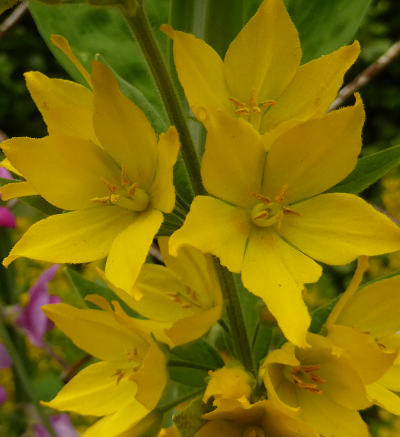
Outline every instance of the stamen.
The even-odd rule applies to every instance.
[[[99,179],[107,186],[108,190],[109,188],[110,193],[116,193],[117,191],[117,187],[106,180],[106,179],[102,177],[102,178]]]
[[[106,197],[95,197],[91,199],[91,201],[105,205],[108,205],[110,202],[110,197],[108,196],[104,196]]]
[[[121,171],[121,184],[123,187],[127,187],[131,185],[131,182],[127,176],[126,170],[126,166],[123,165]]]
[[[269,198],[260,194],[254,193],[252,193],[252,196],[258,200],[266,204],[268,204],[272,201]]]
[[[292,210],[288,208],[284,208],[283,212],[285,213],[283,214],[292,215],[301,216],[301,214],[296,211]]]
[[[273,100],[269,100],[262,102],[258,105],[263,109],[265,109],[269,107],[273,106],[277,104],[277,101]]]
[[[284,184],[277,195],[275,196],[274,200],[279,203],[283,203],[285,195],[286,195],[288,188],[288,184]]]
[[[237,107],[238,105],[238,108],[247,108],[247,105],[244,103],[235,98],[231,97],[229,100],[233,102]]]
[[[270,215],[269,214],[267,211],[265,211],[261,213],[257,216],[253,217],[253,220],[256,220],[266,218]]]
[[[313,372],[320,370],[320,365],[316,365],[309,365],[294,367],[292,370],[291,374],[294,384],[301,388],[317,394],[321,394],[324,392],[318,386],[327,382],[325,380]],[[302,373],[308,374],[312,382],[308,383],[303,381],[297,374]]]
[[[244,108],[240,108],[235,111],[236,114],[240,114],[249,115],[249,111],[250,112],[248,108],[246,107]]]
[[[114,204],[118,204],[117,203],[121,197],[121,195],[117,194],[111,194],[110,197],[110,202]]]
[[[138,189],[138,185],[139,184],[135,183],[131,185],[130,186],[127,191],[129,197],[133,198],[135,194],[137,187]]]

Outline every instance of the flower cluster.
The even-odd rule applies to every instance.
[[[222,345],[216,340],[213,344],[223,358],[203,382],[199,426],[189,435],[225,437],[368,437],[370,431],[358,412],[375,404],[400,415],[399,340],[400,322],[396,312],[400,282],[399,275],[361,287],[363,275],[368,266],[367,257],[400,251],[400,228],[388,217],[357,196],[334,188],[355,169],[362,144],[361,136],[365,115],[361,97],[357,94],[353,105],[328,112],[347,71],[359,54],[358,42],[302,65],[299,36],[281,0],[264,0],[257,12],[231,43],[223,61],[207,43],[165,24],[162,29],[172,39],[176,70],[192,112],[206,130],[205,151],[201,160],[201,179],[206,192],[196,194],[185,213],[175,208],[174,168],[180,147],[179,135],[174,126],[158,136],[140,108],[122,93],[114,73],[101,61],[93,61],[91,72],[85,71],[62,36],[53,36],[53,43],[69,57],[86,80],[87,87],[70,81],[49,78],[36,71],[25,74],[27,86],[48,128],[45,138],[12,138],[0,144],[17,179],[1,187],[2,200],[38,194],[61,211],[33,224],[2,262],[7,266],[20,256],[55,263],[86,263],[107,258],[99,274],[116,298],[108,299],[94,293],[86,297],[92,308],[79,308],[63,303],[49,302],[42,310],[54,324],[95,360],[73,377],[46,406],[101,418],[85,431],[84,436],[179,436],[179,431],[162,418],[171,392],[170,369],[180,347],[203,337],[209,341],[223,329],[234,334]],[[302,295],[306,284],[318,282],[323,270],[320,263],[333,266],[348,264],[358,258],[358,267],[349,286],[315,330]],[[242,325],[235,332],[234,323],[243,323],[241,311],[245,289],[266,305],[279,328],[282,339],[257,361]],[[160,232],[161,223],[172,215],[181,220],[172,232]],[[157,261],[147,256],[151,247],[159,253]],[[247,341],[249,355],[240,350]],[[188,360],[180,359],[178,364],[183,368]]]

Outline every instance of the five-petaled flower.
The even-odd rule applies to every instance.
[[[290,126],[322,114],[329,108],[341,85],[344,73],[353,64],[359,53],[359,46],[358,42],[345,46],[330,54],[300,66],[302,54],[298,34],[282,0],[264,0],[257,12],[231,43],[223,61],[212,47],[190,34],[174,30],[165,24],[162,28],[174,41],[174,56],[177,72],[189,103],[197,117],[202,121],[201,107],[221,110],[248,120],[271,140]]]
[[[339,182],[354,169],[361,146],[361,131],[364,120],[364,109],[359,97],[356,104],[307,121],[289,130],[276,139],[267,154],[263,136],[244,120],[232,117],[221,111],[208,111],[206,123],[208,134],[201,168],[204,186],[210,195],[195,197],[183,226],[170,237],[170,251],[175,255],[181,246],[190,245],[219,257],[221,263],[233,272],[240,273],[244,286],[264,300],[288,339],[299,346],[306,346],[305,336],[311,319],[302,298],[303,284],[318,281],[322,269],[313,259],[332,265],[346,264],[362,254],[375,255],[400,250],[400,229],[387,217],[353,194],[323,193]]]
[[[114,284],[130,293],[153,239],[163,220],[163,212],[171,212],[174,206],[175,196],[173,181],[173,168],[179,148],[178,134],[173,126],[157,140],[154,131],[141,110],[120,91],[117,80],[109,69],[102,63],[93,60],[91,77],[86,73],[87,81],[91,84],[93,91],[73,82],[56,79],[50,79],[38,72],[27,73],[26,78],[28,87],[48,126],[49,136],[40,139],[26,138],[13,138],[2,143],[1,147],[14,167],[27,179],[29,186],[24,182],[5,185],[0,191],[4,199],[33,193],[32,189],[52,204],[68,212],[51,216],[34,224],[16,244],[7,258],[3,261],[6,266],[19,256],[59,263],[79,263],[93,261],[108,256],[105,270],[107,278]],[[67,52],[68,46],[66,41],[59,37],[54,40]]]

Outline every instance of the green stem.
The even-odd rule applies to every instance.
[[[255,369],[253,361],[252,352],[247,332],[241,307],[237,289],[232,274],[227,269],[223,267],[215,257],[213,258],[214,267],[220,283],[223,296],[226,303],[226,307],[234,348],[237,356],[248,372],[255,374]]]
[[[205,192],[201,178],[199,161],[195,149],[187,123],[175,89],[149,22],[142,6],[142,1],[138,0],[126,0],[122,10],[129,26],[141,48],[157,86],[171,122],[174,124],[179,134],[181,143],[181,151],[195,194],[204,194]]]
[[[211,368],[205,365],[195,363],[182,360],[169,360],[168,362],[168,366],[171,367],[182,367],[196,369],[208,371],[211,370],[216,370],[216,368],[215,367]]]
[[[31,401],[41,419],[44,426],[51,437],[58,437],[54,430],[43,408],[33,392],[30,386],[29,378],[27,372],[21,359],[14,345],[4,324],[1,314],[0,315],[0,336],[6,349],[13,361],[13,366],[24,389],[26,394]]]

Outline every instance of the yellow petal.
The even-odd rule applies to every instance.
[[[69,210],[93,207],[95,203],[90,199],[109,195],[109,191],[102,179],[106,180],[112,184],[118,183],[120,171],[110,158],[97,146],[89,141],[74,137],[54,135],[38,139],[22,137],[9,139],[1,144],[5,153],[10,160],[33,186],[46,200],[60,208]]]
[[[253,378],[246,372],[242,366],[226,366],[215,371],[209,371],[210,379],[208,382],[206,390],[203,396],[203,402],[206,403],[212,396],[216,399],[238,399],[244,398],[249,399],[254,383]]]
[[[241,31],[229,47],[224,60],[224,70],[226,81],[232,96],[247,104],[253,91],[258,103],[272,99],[276,100],[291,81],[300,63],[301,55],[300,43],[297,31],[287,12],[282,0],[264,0],[257,12]]]
[[[339,265],[348,263],[361,255],[377,255],[395,251],[400,249],[400,228],[393,223],[388,217],[377,211],[363,200],[355,195],[338,193],[329,193],[320,195],[292,206],[291,209],[300,215],[290,214],[284,216],[280,232],[285,238],[309,256],[328,264]]]
[[[43,402],[43,404],[52,408],[63,411],[67,410],[86,415],[90,415],[101,416],[113,413],[124,407],[135,395],[136,391],[136,383],[125,377],[118,380],[119,369],[129,366],[129,362],[113,361],[115,362],[100,362],[90,365],[81,371],[65,385],[53,400],[49,402]]]
[[[400,321],[398,311],[400,304],[400,276],[394,276],[394,277],[379,281],[361,288],[347,303],[338,317],[337,324],[351,326],[361,332],[368,332],[375,338],[385,337],[393,334],[400,330]]]
[[[204,253],[210,253],[215,255],[220,258],[221,263],[233,272],[239,273],[241,269],[245,248],[250,230],[250,218],[248,212],[241,208],[234,207],[214,198],[206,196],[197,196],[192,203],[190,211],[182,227],[175,232],[170,238],[169,245],[171,255],[176,256],[180,247],[187,245],[192,246],[200,250]]]
[[[202,161],[201,172],[204,185],[209,193],[239,206],[246,207],[254,204],[255,200],[252,194],[260,193],[262,179],[266,153],[261,136],[249,123],[241,119],[232,117],[220,111],[208,111],[205,122],[208,132],[204,155]]]
[[[316,428],[317,431],[322,435],[340,437],[371,437],[366,425],[362,420],[358,412],[354,410],[346,408],[330,400],[325,396],[319,396],[306,390],[298,390],[299,404],[301,404],[302,418]]]
[[[127,359],[127,352],[135,347],[140,348],[144,347],[148,344],[133,329],[129,329],[122,324],[117,322],[114,316],[109,312],[97,310],[78,309],[66,304],[61,303],[59,304],[52,304],[43,306],[42,308],[48,318],[54,322],[58,329],[65,333],[79,348],[100,359],[108,361],[122,361]]]
[[[274,350],[268,354],[260,369],[260,375],[263,379],[264,384],[268,392],[268,396],[274,404],[281,408],[288,409],[293,412],[299,411],[299,403],[296,394],[296,387],[287,377],[284,373],[285,366],[295,367],[300,364],[294,353],[295,349],[294,345],[290,343],[285,343],[282,348]]]
[[[128,226],[116,237],[111,246],[105,269],[107,279],[116,286],[131,294],[134,283],[145,260],[151,244],[154,237],[162,223],[163,217],[162,212],[155,210],[149,210],[136,215],[129,226]]]
[[[174,127],[170,127],[166,134],[161,134],[158,143],[158,166],[151,190],[151,203],[153,207],[167,213],[172,211],[175,203],[175,190],[173,180],[173,168],[176,161],[180,145],[178,133]]]
[[[23,181],[21,182],[15,182],[3,185],[0,189],[0,193],[2,201],[6,201],[13,198],[29,196],[36,195],[38,194],[37,190],[27,181]]]
[[[323,114],[329,107],[336,96],[343,81],[343,77],[348,68],[353,64],[360,51],[359,43],[356,40],[352,45],[342,47],[332,53],[326,55],[300,66],[291,82],[279,98],[278,103],[271,107],[262,120],[261,131],[266,131],[272,129],[281,123],[289,119],[305,120],[315,116]]]
[[[196,292],[198,303],[203,307],[209,307],[222,302],[221,290],[210,257],[204,254],[195,248],[188,246],[180,248],[178,256],[171,256],[168,252],[168,244],[169,238],[165,237],[159,237],[158,240],[163,260],[169,270],[173,272],[181,281],[184,285],[189,286],[192,290]]]
[[[113,206],[103,206],[101,207],[55,215],[51,216],[32,225],[12,249],[8,257],[2,262],[6,266],[19,257],[25,257],[33,259],[58,263],[81,263],[93,261],[105,257],[109,251],[115,237],[133,221],[133,214],[129,211]]]
[[[184,298],[178,301],[176,296],[186,296],[186,288],[175,275],[163,266],[152,264],[143,265],[135,284],[135,295],[142,295],[141,299],[134,299],[128,303],[136,311],[145,317],[157,321],[174,322],[180,319],[196,313],[194,307],[184,308],[183,305],[189,301]]]
[[[22,177],[22,175],[10,162],[7,158],[5,158],[1,161],[0,162],[0,167],[4,167],[5,168],[11,172],[16,174],[17,175]],[[2,147],[4,143],[5,142],[3,142]]]
[[[349,327],[345,326],[334,325],[329,328],[328,333],[328,338],[337,346],[341,347],[349,358],[353,366],[358,372],[365,383],[370,384],[378,380],[392,366],[397,353],[393,351],[385,351],[380,348],[372,336],[355,330]]]
[[[165,329],[165,332],[172,341],[175,346],[190,342],[201,337],[208,332],[211,327],[221,318],[222,310],[222,305],[220,304],[207,310],[202,310],[193,315],[177,320],[171,328]]]
[[[223,420],[215,420],[209,422],[202,426],[200,430],[193,437],[211,437],[209,436],[218,437],[243,437],[243,426],[237,423],[229,421]]]
[[[268,431],[268,436],[274,437],[278,437],[282,435],[286,437],[319,437],[319,435],[311,425],[303,421],[290,411],[286,411],[281,409],[271,401],[268,400],[264,402],[266,412],[263,421],[263,429]]]
[[[367,386],[367,391],[369,396],[374,403],[390,412],[391,413],[396,415],[400,415],[400,397],[396,394],[392,392],[378,382],[377,383],[371,384]]]
[[[221,109],[232,110],[232,105],[229,101],[229,94],[227,90],[223,73],[223,63],[221,59],[214,49],[203,41],[190,34],[173,30],[169,25],[164,25],[160,28],[173,40],[173,51],[175,64],[179,79],[184,89],[188,102],[192,108],[202,106]]]
[[[242,273],[243,284],[248,290],[262,298],[275,318],[286,337],[295,344],[304,347],[306,343],[305,337],[310,321],[310,317],[302,297],[302,291],[305,283],[317,281],[321,274],[320,266],[303,254],[286,243],[273,231],[268,229],[254,228],[251,233],[245,255]]]
[[[351,172],[356,164],[358,155],[361,149],[361,131],[365,116],[362,103],[359,98],[354,106],[334,111],[319,118],[308,121],[284,133],[271,147],[266,163],[264,183],[264,193],[268,196],[275,197],[285,185],[286,188],[284,199],[285,203],[289,204],[322,192],[339,182]]]
[[[71,81],[59,79],[52,79],[39,72],[29,72],[25,74],[25,78],[28,89],[36,105],[41,113],[48,128],[49,134],[76,136],[83,139],[90,140],[96,143],[98,142],[94,132],[93,123],[93,94],[85,87],[77,83]]]
[[[120,91],[118,83],[112,72],[102,63],[93,60],[92,67],[92,77],[94,89],[94,124],[96,135],[104,148],[121,167],[125,165],[128,176],[133,183],[138,183],[142,189],[148,190],[151,186],[157,167],[157,143],[155,134],[150,124],[141,110]]]
[[[71,61],[86,80],[87,84],[91,86],[91,77],[87,71],[76,57],[73,52],[71,48],[67,39],[60,35],[53,34],[50,39],[52,43],[62,51]]]
[[[156,406],[161,397],[167,381],[166,359],[165,356],[153,342],[148,349],[144,358],[142,365],[132,378],[137,384],[137,392],[135,396],[136,399],[149,410],[153,410]]]
[[[128,402],[115,413],[99,420],[82,434],[82,437],[122,437],[123,433],[146,417],[149,412],[141,403],[132,398],[132,396],[127,396],[127,400]],[[131,437],[135,437],[136,434],[127,433],[127,436]]]

